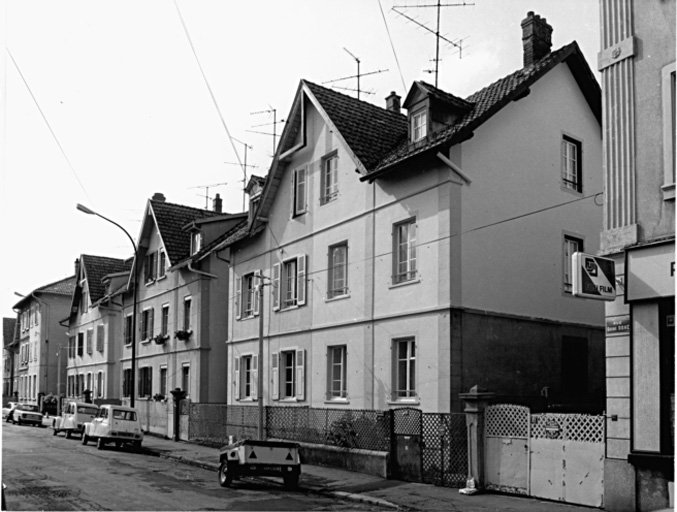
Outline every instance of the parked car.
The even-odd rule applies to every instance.
[[[108,404],[101,406],[96,417],[91,421],[85,424],[82,439],[82,444],[85,445],[91,440],[96,441],[98,449],[103,449],[107,443],[114,443],[118,449],[125,444],[131,444],[135,450],[140,451],[143,438],[143,432],[138,412],[134,408],[118,405],[112,405]]]
[[[42,423],[43,415],[41,414],[38,406],[33,404],[19,404],[12,412],[12,421],[20,425],[23,424],[33,424],[31,425],[42,427]]]
[[[82,435],[84,428],[84,424],[94,419],[99,410],[98,406],[94,404],[75,401],[70,401],[65,403],[62,412],[60,416],[55,417],[52,424],[53,430],[53,435],[57,435],[59,432],[64,431],[67,438],[70,438],[73,433]]]
[[[4,419],[9,422],[12,421],[10,417],[12,412],[19,404],[19,402],[8,402],[7,406],[3,407],[2,410],[2,419]]]

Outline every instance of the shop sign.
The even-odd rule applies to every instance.
[[[615,264],[612,259],[593,256],[585,253],[576,252],[572,255],[573,293],[574,296],[601,300],[613,301],[616,299],[615,276]]]
[[[630,301],[675,296],[675,260],[674,243],[640,247],[626,251],[626,299]]]
[[[609,336],[617,336],[626,335],[630,333],[630,315],[624,315],[619,317],[607,318],[606,321],[606,334]]]

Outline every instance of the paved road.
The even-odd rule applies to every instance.
[[[378,510],[378,507],[305,492],[301,489],[297,491],[286,491],[281,485],[244,478],[228,489],[219,487],[216,473],[152,456],[111,448],[99,452],[94,445],[82,446],[77,436],[67,440],[62,434],[54,437],[51,429],[2,423],[2,480],[7,486],[6,497],[9,510],[238,510],[246,511],[263,510]]]

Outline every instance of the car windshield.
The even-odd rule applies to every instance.
[[[30,404],[25,404],[20,406],[20,409],[24,411],[37,412],[39,412],[38,406]]]
[[[132,411],[117,410],[113,410],[112,416],[115,419],[121,420],[136,421],[136,412]]]
[[[92,415],[96,415],[98,411],[98,408],[83,406],[78,406],[77,408],[77,412]]]

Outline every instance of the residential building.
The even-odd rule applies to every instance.
[[[373,409],[410,406],[433,412],[461,411],[460,393],[477,384],[497,394],[498,398],[545,408],[600,411],[603,407],[603,305],[571,296],[571,252],[598,250],[602,218],[601,90],[575,41],[551,53],[551,26],[531,11],[522,23],[524,51],[521,68],[464,99],[417,80],[403,101],[393,92],[381,108],[304,80],[300,84],[267,179],[250,181],[250,219],[214,245],[215,250],[227,249],[230,263],[229,403],[287,405]]]
[[[38,404],[42,395],[57,393],[57,384],[65,380],[65,367],[61,368],[57,365],[59,348],[67,344],[66,329],[60,325],[60,320],[67,317],[70,311],[71,297],[75,288],[75,275],[38,288],[27,295],[14,305],[19,325],[19,366],[15,369],[18,381],[17,388],[19,400]]]
[[[76,262],[76,274],[77,282],[72,298],[72,303],[68,320],[68,345],[63,347],[63,364],[67,364],[67,376],[60,392],[69,397],[84,399],[84,391],[90,392],[88,399],[97,399],[120,398],[120,379],[119,362],[122,355],[121,333],[122,325],[122,294],[128,284],[132,260],[128,260],[83,254]]]
[[[606,305],[606,411],[607,415],[604,506],[609,511],[648,511],[674,506],[674,483],[675,301],[675,0],[600,0],[602,48],[598,58],[598,67],[602,74],[604,115],[603,125],[605,198],[600,253],[615,260],[618,299]]]
[[[17,354],[16,348],[18,339],[16,329],[17,322],[15,318],[3,318],[3,399],[14,399],[14,392],[16,388],[15,375],[15,361]]]
[[[215,253],[205,250],[215,239],[245,218],[246,214],[233,215],[222,213],[222,201],[217,193],[212,211],[170,203],[158,192],[147,203],[137,243],[138,249],[132,272],[137,274],[136,368],[135,396],[143,400],[168,398],[170,391],[179,388],[186,392],[189,399],[198,402],[226,402],[226,340],[228,316],[227,300],[228,286],[228,262]],[[123,333],[121,396],[126,401],[131,397],[131,354],[133,315],[133,295],[129,292],[124,296]]]

